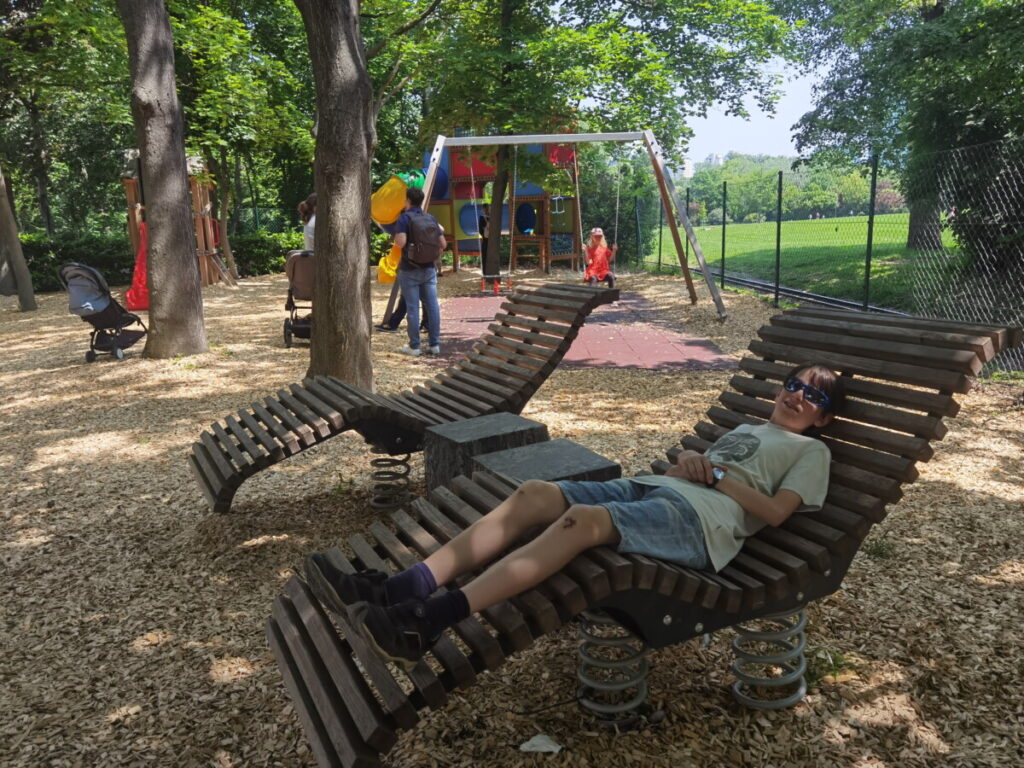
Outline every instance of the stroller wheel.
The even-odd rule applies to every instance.
[[[118,347],[114,347],[112,351],[113,356],[118,360],[124,360],[125,356],[124,350]]]
[[[292,325],[290,319],[285,319],[284,324],[284,343],[286,348],[292,348],[293,334]]]
[[[85,353],[85,358],[87,363],[93,363],[97,359],[97,355],[95,351],[90,350]]]

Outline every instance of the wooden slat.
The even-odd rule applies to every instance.
[[[387,721],[383,711],[352,660],[350,647],[340,640],[325,613],[306,585],[295,577],[286,582],[286,592],[304,629],[309,641],[313,644],[322,666],[313,670],[318,677],[323,677],[332,682],[361,740],[378,752],[385,753],[393,747],[397,739],[394,729]],[[319,706],[320,713],[324,713],[324,708]],[[309,675],[303,675],[308,683]]]
[[[823,574],[831,568],[832,560],[826,547],[800,536],[791,530],[780,527],[767,526],[756,534],[754,538],[765,542],[793,556],[803,563],[816,573]]]
[[[884,383],[855,378],[846,377],[845,385],[848,396],[860,398],[919,411],[938,416],[955,416],[959,410],[959,404],[948,395]],[[741,369],[756,376],[772,379],[780,382],[786,377],[793,366],[745,357],[738,363]]]
[[[771,324],[805,331],[840,335],[916,345],[968,351],[977,356],[983,362],[994,356],[994,343],[990,336],[915,327],[884,325],[872,322],[848,321],[835,317],[823,318],[792,314],[780,314],[771,318]]]
[[[870,377],[886,379],[934,389],[944,392],[967,393],[970,389],[970,379],[965,375],[956,372],[910,365],[867,357],[850,355],[806,345],[789,345],[754,340],[749,346],[750,351],[773,360],[781,360],[797,364],[812,360],[844,373],[854,373]]]
[[[575,335],[568,337],[558,337],[535,332],[528,332],[496,323],[488,325],[488,330],[493,334],[500,337],[555,350],[567,350]]]
[[[495,321],[503,326],[511,326],[535,333],[540,333],[559,338],[575,338],[578,331],[574,325],[566,326],[547,322],[537,319],[532,319],[527,317],[506,315],[496,317]]]
[[[261,468],[265,466],[269,463],[270,455],[261,446],[257,444],[239,422],[233,415],[228,415],[225,419],[225,423],[228,427],[230,434],[234,436],[243,450],[250,456],[255,464]]]
[[[419,718],[415,706],[392,675],[385,664],[376,653],[349,624],[347,615],[333,613],[328,606],[324,606],[332,616],[342,631],[370,681],[383,702],[385,710],[391,714],[400,728],[407,729],[414,727]],[[357,570],[337,548],[330,548],[325,554],[330,563],[344,573],[353,574]]]
[[[247,476],[255,468],[255,459],[242,451],[224,428],[218,421],[211,425],[211,430],[217,442],[227,454],[237,473]]]
[[[754,577],[765,584],[768,596],[774,599],[781,599],[786,595],[790,588],[787,582],[787,578],[785,573],[753,556],[741,551],[731,562],[730,565]]]
[[[785,573],[791,585],[798,588],[804,588],[809,583],[810,575],[810,569],[806,561],[783,550],[770,543],[766,539],[753,536],[744,540],[743,551],[762,562],[772,566]]]
[[[259,419],[273,434],[276,439],[280,441],[289,454],[293,454],[301,450],[298,435],[288,428],[262,405],[254,402],[250,407]]]
[[[999,326],[923,317],[910,317],[857,312],[812,307],[806,308],[802,307],[794,310],[786,310],[784,314],[806,317],[834,318],[841,322],[850,320],[884,326],[908,328],[983,336],[988,336],[993,342],[993,350],[996,354],[1006,348],[1008,341],[1008,329]]]
[[[271,462],[279,461],[285,457],[286,453],[285,446],[265,428],[260,423],[256,416],[246,410],[241,410],[239,415],[244,425],[253,435],[263,448]]]
[[[493,377],[499,377],[507,382],[510,378],[521,382],[517,385],[521,388],[523,384],[531,384],[537,375],[536,371],[509,363],[503,361],[485,354],[485,349],[478,352],[471,352],[466,356],[464,365],[468,363],[487,369],[488,373]]]
[[[827,525],[805,513],[797,513],[790,516],[780,529],[796,534],[804,539],[815,543],[825,548],[832,557],[843,557],[849,554],[856,545],[856,541],[841,530]]]
[[[434,671],[427,663],[425,659],[420,659],[413,668],[405,673],[423,699],[425,703],[433,709],[439,709],[447,703],[447,693],[446,688]],[[389,574],[393,570],[387,563],[374,549],[363,535],[358,534],[348,538],[348,544],[365,567],[379,570]],[[434,654],[437,659],[441,661],[440,654]]]
[[[554,309],[545,309],[539,306],[508,302],[501,303],[500,309],[508,315],[500,314],[496,316],[496,320],[509,315],[513,315],[523,317],[533,317],[545,321],[561,321],[571,327],[579,321],[579,312],[564,312]]]
[[[219,489],[222,487],[219,480],[216,481],[216,485],[199,462],[196,455],[196,448],[206,450],[202,445],[193,445],[193,451],[188,454],[188,460],[200,484],[200,488],[207,500],[210,506],[216,511],[222,511],[218,509],[222,500],[219,494]]]
[[[503,397],[463,379],[452,376],[450,371],[443,371],[436,379],[437,385],[443,387],[457,390],[467,397],[485,403],[492,409],[497,409],[504,401]],[[434,381],[428,381],[427,386],[434,386]]]
[[[494,381],[488,376],[481,376],[475,373],[471,367],[465,368],[458,364],[445,372],[446,375],[475,389],[488,392],[501,398],[501,402],[506,403],[515,398],[518,393],[516,389]]]
[[[918,414],[888,407],[860,402],[848,397],[839,418],[849,421],[852,420],[911,434],[929,440],[940,440],[946,433],[947,429],[940,418]],[[773,401],[781,385],[767,381],[739,376],[734,376],[730,381],[730,385],[744,395]]]
[[[526,354],[521,354],[517,343],[511,342],[505,344],[501,343],[502,340],[491,337],[499,343],[487,343],[479,342],[474,347],[474,352],[498,359],[533,371],[535,375],[548,375],[556,366],[557,362],[550,359],[545,360],[537,356]]]
[[[266,636],[300,721],[309,744],[319,766],[327,768],[350,768],[342,763],[331,743],[331,740],[316,710],[314,702],[303,681],[301,672],[292,656],[280,627],[275,619],[269,617],[266,627]]]
[[[239,470],[230,462],[225,454],[224,450],[211,432],[203,432],[200,436],[200,440],[206,451],[206,455],[210,460],[211,466],[215,468],[218,474],[223,480],[223,484],[228,484],[233,482],[234,478],[239,474]]]
[[[839,334],[821,333],[775,325],[759,328],[758,335],[767,342],[796,347],[806,347],[859,357],[869,356],[875,360],[896,362],[924,367],[931,370],[952,371],[971,376],[979,374],[983,363],[973,351],[930,347],[919,345],[860,338]]]
[[[763,582],[727,564],[719,573],[724,578],[728,579],[742,590],[742,606],[749,609],[758,609],[766,602],[766,589]]]
[[[280,389],[276,393],[279,400],[285,407],[300,419],[320,438],[327,437],[331,432],[330,425],[322,418],[286,390]]]
[[[446,635],[442,635],[430,651],[450,674],[457,687],[466,687],[474,682],[476,678],[475,671],[469,661]],[[397,563],[400,569],[408,569],[420,560],[395,535],[380,522],[376,521],[370,525],[370,532],[387,552],[393,561]]]
[[[306,424],[300,420],[278,400],[269,397],[264,400],[267,409],[294,433],[305,446],[309,446],[317,443],[318,439],[313,430]]]
[[[466,394],[458,387],[453,387],[449,381],[429,380],[424,383],[424,387],[454,405],[457,404],[472,413],[473,417],[493,413],[495,409],[491,407],[490,403],[477,397],[472,397]]]
[[[298,383],[288,385],[294,396],[314,413],[330,425],[331,431],[338,431],[344,427],[345,419],[336,409],[318,397],[313,391]]]

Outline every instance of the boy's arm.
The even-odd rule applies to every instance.
[[[732,478],[727,474],[713,487],[736,501],[746,511],[760,518],[772,526],[778,526],[788,518],[803,502],[799,494],[787,489],[781,489],[773,496],[768,496]],[[714,479],[712,472],[713,467],[718,466],[726,467],[714,464],[702,454],[688,450],[680,453],[677,458],[677,463],[666,472],[667,476],[679,477],[695,483],[711,484]]]

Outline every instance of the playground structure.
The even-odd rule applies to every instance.
[[[219,253],[219,222],[212,217],[211,182],[207,179],[206,170],[199,158],[188,157],[188,178],[197,250],[198,266],[202,286],[220,283],[235,286],[236,282],[222,262]],[[142,182],[141,165],[137,152],[128,151],[122,177],[127,203],[127,222],[132,251],[136,256],[136,271],[141,270],[145,274],[145,266],[147,238],[143,224],[145,209],[145,190]]]
[[[679,263],[692,303],[698,302],[683,243],[680,228],[689,242],[721,319],[725,319],[727,313],[685,209],[680,203],[660,146],[651,130],[639,132],[447,137],[439,134],[427,159],[423,176],[424,208],[436,217],[448,233],[453,233],[453,265],[458,270],[460,249],[466,251],[474,241],[479,252],[480,235],[477,224],[483,203],[483,179],[493,179],[493,169],[470,156],[469,162],[451,154],[452,148],[494,146],[527,146],[528,151],[540,152],[547,146],[551,162],[563,167],[572,166],[571,179],[578,190],[578,174],[574,144],[594,142],[642,142],[651,162]],[[501,232],[508,230],[511,242],[509,272],[516,267],[519,258],[518,245],[538,245],[542,265],[548,272],[552,261],[569,258],[575,266],[582,249],[581,217],[578,194],[571,198],[572,250],[557,250],[552,232],[552,214],[565,216],[566,206],[552,210],[552,197],[539,187],[517,183],[514,170],[510,175],[510,197],[501,214]],[[395,281],[381,322],[388,323],[397,299],[398,286]],[[483,279],[493,279],[496,294],[500,278],[496,264],[489,270],[481,258]],[[383,221],[375,214],[374,219],[385,231],[399,217],[399,209],[389,221]],[[390,183],[398,178],[394,177],[373,196],[375,205]],[[389,259],[397,269],[398,255],[394,249]],[[526,233],[529,226],[531,211],[534,232]],[[398,180],[394,190],[404,189],[402,180]],[[438,198],[432,197],[436,185]],[[536,232],[539,218],[541,231]]]

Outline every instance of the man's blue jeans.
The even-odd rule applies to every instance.
[[[425,268],[400,269],[397,277],[402,296],[406,303],[407,328],[410,349],[420,349],[420,306],[421,302],[426,316],[428,331],[428,345],[434,347],[440,345],[440,314],[437,293],[437,271],[432,267]]]

